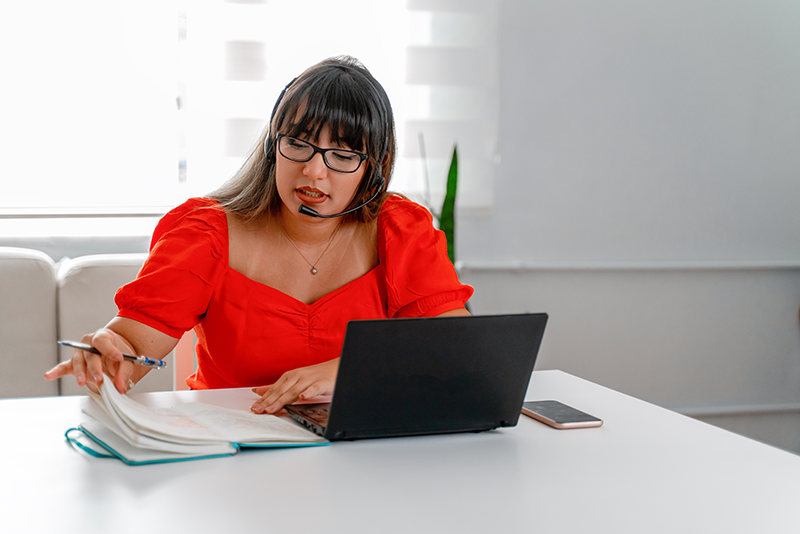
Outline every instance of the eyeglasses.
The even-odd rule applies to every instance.
[[[358,170],[362,162],[367,159],[368,155],[353,151],[334,148],[328,149],[321,149],[312,144],[302,140],[282,134],[277,135],[278,148],[281,155],[289,160],[297,162],[306,162],[311,160],[316,153],[321,153],[326,166],[334,171],[344,173],[352,173]]]

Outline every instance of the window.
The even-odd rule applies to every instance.
[[[0,168],[3,178],[0,235],[20,233],[19,219],[9,228],[9,218],[25,213],[27,226],[45,235],[80,231],[71,227],[83,220],[85,236],[100,233],[149,233],[158,214],[192,196],[206,194],[230,177],[253,145],[283,87],[303,69],[326,57],[347,53],[361,59],[385,87],[393,105],[397,121],[399,156],[392,188],[424,201],[427,174],[434,205],[440,202],[452,147],[459,144],[461,180],[459,203],[462,207],[490,207],[496,133],[496,52],[497,2],[367,0],[295,2],[228,0],[77,0],[68,3],[46,0],[33,3],[15,3],[0,8],[0,34],[7,80],[0,101],[4,120],[0,127],[0,140],[5,148]],[[138,215],[124,224],[128,230],[98,223],[97,215]],[[72,224],[34,221],[40,215],[71,215]],[[94,219],[75,219],[75,214],[95,214]]]

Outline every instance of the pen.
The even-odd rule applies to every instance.
[[[166,367],[166,364],[163,360],[153,359],[143,356],[134,356],[126,354],[122,354],[124,358],[131,361],[137,365],[159,369]],[[70,347],[89,352],[100,355],[100,353],[96,348],[84,343],[73,341],[58,341],[57,343],[61,345]]]

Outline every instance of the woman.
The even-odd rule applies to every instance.
[[[387,192],[396,152],[392,111],[384,90],[363,65],[349,57],[328,59],[310,68],[288,85],[274,107],[268,128],[243,167],[228,183],[207,198],[192,199],[167,214],[159,223],[152,238],[150,254],[136,280],[117,291],[118,315],[104,328],[82,338],[101,352],[101,356],[76,350],[71,360],[59,364],[45,375],[48,380],[74,374],[78,384],[96,388],[106,372],[120,392],[125,392],[148,371],[122,359],[122,352],[162,358],[173,349],[184,332],[195,328],[198,370],[186,380],[193,389],[253,386],[260,398],[250,408],[256,413],[274,413],[296,400],[332,393],[346,325],[349,320],[403,317],[467,315],[465,305],[473,289],[460,283],[447,257],[443,235],[432,227],[431,216],[424,208],[400,196]]]

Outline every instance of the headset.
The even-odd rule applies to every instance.
[[[324,215],[320,214],[315,210],[304,205],[299,206],[299,213],[313,217],[324,218],[334,218],[346,215],[362,208],[378,198],[381,194],[385,181],[382,175],[382,167],[381,163],[387,155],[389,139],[387,135],[384,141],[381,151],[381,154],[370,182],[369,189],[376,188],[376,191],[368,200],[353,208],[331,215]],[[273,133],[275,133],[270,131],[265,140],[264,145],[264,152],[268,161],[273,161],[276,157],[276,148]],[[271,114],[269,123],[271,128],[273,120],[286,92],[295,82],[298,78],[296,77],[287,84],[281,92],[274,106]],[[384,93],[379,92],[383,115],[382,119],[387,120],[390,115],[388,104],[385,100],[387,98]]]

